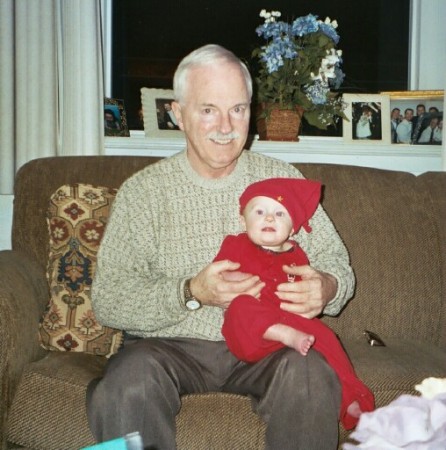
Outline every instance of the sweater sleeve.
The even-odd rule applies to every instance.
[[[141,332],[149,333],[175,325],[185,319],[187,312],[181,307],[179,289],[184,280],[177,277],[169,277],[157,271],[152,264],[157,255],[157,204],[134,194],[137,183],[133,183],[130,187],[123,186],[119,191],[113,205],[113,209],[99,251],[96,271],[92,289],[92,303],[96,317],[102,324],[137,334]]]

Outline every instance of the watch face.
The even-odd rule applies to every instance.
[[[200,308],[201,307],[201,303],[198,300],[194,299],[190,299],[186,301],[186,307],[190,310],[196,310]]]

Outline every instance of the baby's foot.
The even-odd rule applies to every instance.
[[[314,336],[295,329],[287,325],[281,324],[275,324],[268,328],[263,336],[265,339],[278,341],[289,347],[294,349],[300,353],[305,357],[315,341],[315,337]]]
[[[306,356],[308,352],[313,345],[315,341],[315,337],[312,335],[306,335],[297,339],[296,338],[297,344],[298,345],[294,348],[298,351],[304,356]]]
[[[347,411],[348,414],[356,418],[359,418],[362,413],[359,403],[356,401],[354,401],[348,406]]]

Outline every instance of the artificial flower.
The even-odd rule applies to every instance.
[[[266,40],[266,44],[254,50],[253,55],[259,64],[255,78],[258,102],[280,109],[293,109],[297,106],[303,107],[305,117],[310,124],[322,129],[336,123],[339,117],[344,117],[345,105],[340,95],[334,91],[340,87],[344,78],[341,68],[342,60],[342,51],[335,48],[340,39],[337,32],[338,22],[327,17],[324,21],[318,20],[317,16],[311,14],[299,17],[290,23],[280,20],[281,15],[280,11],[270,11],[262,10],[259,15],[264,19],[264,23],[256,28],[257,35]]]

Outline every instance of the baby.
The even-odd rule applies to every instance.
[[[226,259],[240,263],[240,271],[258,275],[265,285],[258,299],[249,295],[240,295],[234,299],[226,311],[222,331],[231,352],[241,360],[251,363],[258,361],[269,354],[285,347],[290,347],[305,356],[312,347],[323,355],[336,372],[342,385],[341,421],[347,430],[355,426],[361,412],[374,410],[374,396],[357,377],[350,362],[334,332],[317,318],[309,319],[283,310],[279,307],[282,302],[276,294],[277,285],[286,282],[298,282],[299,278],[285,274],[283,266],[310,265],[307,255],[292,237],[303,227],[306,232],[310,232],[309,220],[319,205],[321,186],[318,182],[303,179],[287,178],[276,178],[256,182],[247,187],[239,199],[241,220],[246,231],[237,235],[230,235],[225,238],[215,260],[222,260]]]

